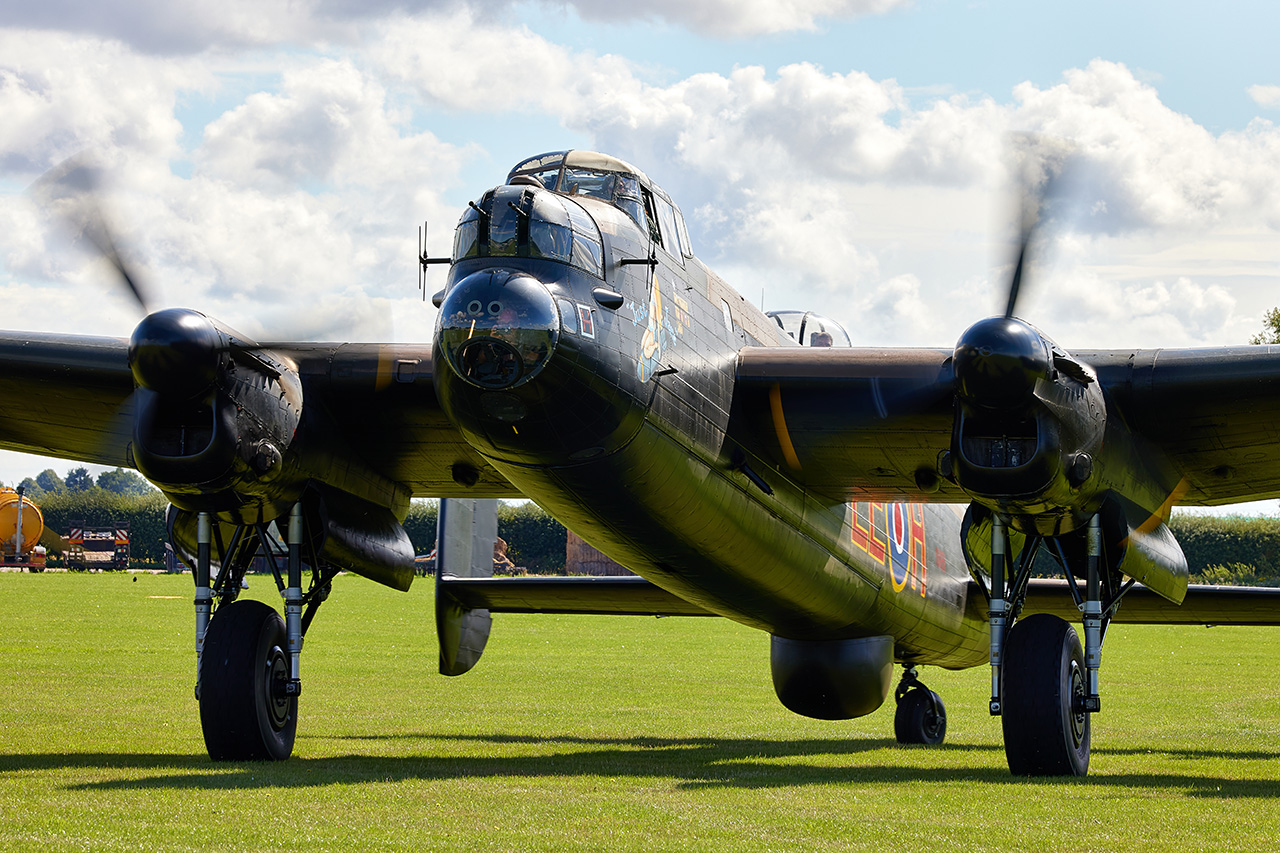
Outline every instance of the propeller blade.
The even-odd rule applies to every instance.
[[[1058,175],[1053,169],[1049,168],[1043,157],[1034,157],[1035,167],[1029,172],[1025,170],[1021,181],[1022,187],[1019,220],[1020,234],[1016,265],[1009,285],[1004,315],[1006,319],[1014,317],[1022,285],[1030,247],[1038,232],[1042,209],[1053,192]]]
[[[102,255],[116,271],[121,281],[143,313],[150,313],[147,299],[135,275],[131,274],[118,252],[110,229],[107,225],[100,208],[91,201],[86,206],[89,212],[89,219],[85,225],[83,233],[98,249]]]
[[[149,301],[139,278],[121,258],[114,235],[100,204],[102,180],[102,169],[87,162],[84,154],[75,155],[50,169],[33,184],[29,191],[41,206],[54,212],[74,235],[86,237],[116,272],[120,281],[144,314],[150,313]]]
[[[1023,276],[1024,264],[1030,233],[1025,233],[1019,249],[1015,270],[1010,284],[1004,317],[1008,319],[1013,317],[1015,310]]]

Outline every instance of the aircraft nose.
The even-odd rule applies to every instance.
[[[457,376],[470,385],[489,390],[514,388],[531,380],[547,363],[559,340],[560,320],[555,301],[545,285],[527,273],[507,270],[484,270],[467,275],[452,287],[441,306],[439,332],[436,339],[449,366]]]

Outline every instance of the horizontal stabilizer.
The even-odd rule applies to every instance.
[[[715,614],[676,596],[640,577],[626,576],[543,576],[484,578],[467,578],[442,575],[438,581],[438,594],[445,593],[463,607],[494,612],[669,616],[711,616]]]
[[[1168,624],[1272,626],[1280,625],[1280,588],[1197,585],[1189,585],[1182,604],[1175,604],[1142,585],[1135,585],[1124,597],[1112,621],[1118,624]],[[1023,616],[1035,613],[1049,613],[1071,621],[1079,620],[1080,616],[1065,579],[1032,579],[1029,584]],[[969,587],[970,601],[983,602],[982,591],[971,581]]]

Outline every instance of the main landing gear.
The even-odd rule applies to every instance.
[[[213,525],[207,512],[198,514],[195,584],[197,672],[196,694],[206,746],[213,761],[282,760],[290,756],[296,734],[298,701],[301,691],[299,663],[303,637],[319,605],[327,598],[335,571],[311,556],[312,582],[306,595],[301,588],[303,537],[303,518],[300,506],[295,506],[289,520],[287,547],[282,549],[265,524],[238,525],[228,543],[217,542],[222,561],[216,578],[211,579],[213,537],[221,538],[221,529]],[[247,569],[258,555],[266,559],[285,602],[285,619],[269,606],[253,600],[237,601]]]
[[[1084,776],[1089,768],[1092,714],[1100,710],[1098,680],[1104,631],[1128,586],[1117,587],[1116,579],[1103,574],[1100,520],[1096,515],[1089,523],[1084,553],[1085,593],[1082,597],[1071,564],[1080,560],[1071,560],[1061,542],[1055,540],[1056,556],[1066,574],[1070,590],[1083,617],[1084,649],[1074,628],[1060,617],[1037,613],[1019,621],[1035,554],[1044,541],[1030,535],[1017,567],[1007,560],[1008,538],[1004,519],[994,516],[991,535],[992,567],[989,601],[990,661],[992,672],[991,714],[1001,717],[1008,765],[1012,774],[1030,776]]]

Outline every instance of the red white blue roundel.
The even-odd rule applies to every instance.
[[[910,538],[907,506],[903,504],[895,503],[890,505],[888,513],[888,529],[890,558],[894,584],[896,588],[901,588],[907,581],[910,559]]]

